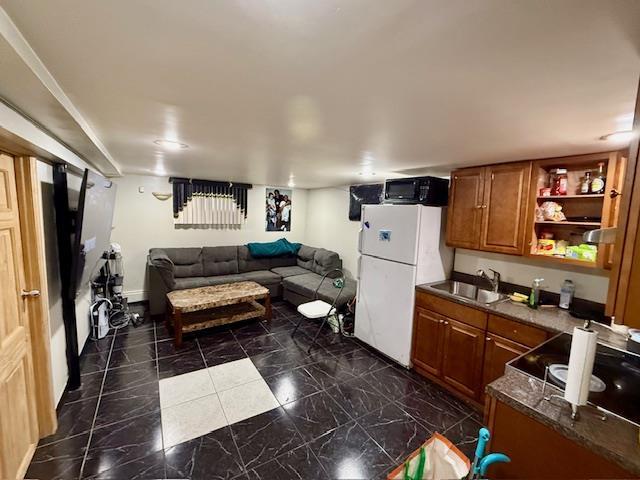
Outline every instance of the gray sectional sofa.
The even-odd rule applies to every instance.
[[[166,306],[166,294],[170,291],[251,280],[268,288],[272,298],[281,297],[295,305],[312,300],[314,293],[324,274],[336,268],[341,268],[342,262],[337,253],[328,250],[302,245],[297,254],[270,258],[252,258],[246,245],[230,246],[192,248],[152,248],[148,256],[150,314],[155,315],[164,313]],[[339,291],[328,278],[318,292],[318,298],[332,303]],[[341,307],[356,295],[356,284],[355,280],[347,279],[342,293],[338,299],[338,305]]]

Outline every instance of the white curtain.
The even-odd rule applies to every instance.
[[[239,228],[246,222],[245,214],[232,195],[228,194],[198,193],[193,193],[192,197],[174,219],[175,226],[202,228]]]

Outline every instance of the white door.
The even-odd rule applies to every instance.
[[[419,205],[364,205],[363,210],[360,248],[362,254],[404,263],[415,265],[417,261],[417,250],[419,219],[420,214]]]
[[[411,265],[384,260],[368,256],[362,256],[360,260],[360,276],[358,290],[358,299],[356,309],[355,336],[364,342],[405,366],[409,366],[412,338],[414,296],[416,267]]]

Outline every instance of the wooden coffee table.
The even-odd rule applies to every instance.
[[[270,320],[272,316],[271,302],[268,289],[252,281],[241,282],[174,291],[167,294],[168,305],[166,320],[168,329],[173,328],[175,347],[181,347],[183,333],[240,321],[252,318],[263,317]],[[263,305],[257,302],[262,299]]]

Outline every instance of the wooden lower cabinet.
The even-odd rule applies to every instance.
[[[546,340],[550,334],[541,329],[453,302],[438,296],[418,291],[416,297],[412,351],[412,363],[416,370],[460,397],[480,408],[485,400],[485,386],[504,374],[505,364]]]
[[[482,382],[483,388],[488,384],[504,375],[505,365],[512,360],[528,351],[529,347],[520,344],[491,333],[487,333],[485,340],[483,378]]]
[[[488,409],[488,427],[491,432],[491,442],[489,448],[492,452],[503,452],[511,458],[511,463],[496,464],[490,467],[489,474],[492,479],[575,479],[579,478],[618,479],[637,478],[637,476],[623,469],[616,464],[598,455],[594,452],[572,441],[548,427],[490,396],[490,403]]]
[[[442,324],[443,332],[442,351],[443,355],[442,378],[446,383],[473,399],[479,400],[482,392],[482,375],[484,344],[484,331],[451,319],[447,319]]]
[[[441,326],[446,319],[442,315],[417,307],[415,315],[415,321],[413,343],[413,364],[435,376],[440,376],[442,364],[442,337]]]

